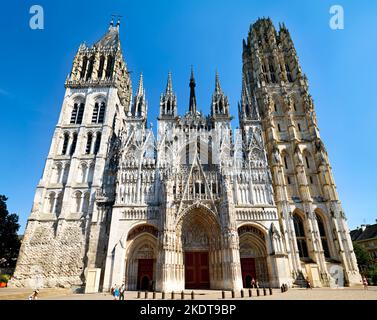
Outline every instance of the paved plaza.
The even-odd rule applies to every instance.
[[[284,293],[275,288],[270,296],[268,289],[265,297],[262,289],[259,297],[256,292],[253,288],[251,299],[247,290],[244,291],[244,298],[241,298],[241,292],[236,292],[235,299],[250,300],[377,300],[377,287],[369,287],[367,291],[361,288],[346,288],[332,289],[328,288],[308,289],[302,289],[298,288],[290,289]],[[41,289],[39,299],[42,300],[113,300],[113,297],[108,293],[86,294],[75,294],[67,289]],[[25,300],[32,291],[29,289],[23,289],[2,288],[0,291],[0,300]],[[218,300],[222,299],[222,292],[217,290],[195,290],[195,300]],[[141,291],[139,299],[137,298],[138,293],[134,291],[130,291],[125,293],[125,300],[140,300],[145,300],[145,293]],[[185,299],[191,300],[191,291],[185,290]],[[165,293],[165,300],[172,300],[171,293]],[[175,293],[174,300],[181,300],[181,293]],[[161,300],[162,294],[156,292],[156,300]],[[231,292],[226,291],[226,299],[231,299]],[[153,299],[153,295],[149,291],[147,299]]]

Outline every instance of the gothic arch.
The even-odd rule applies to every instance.
[[[319,230],[319,235],[322,245],[323,250],[324,252],[325,258],[331,258],[332,254],[331,245],[333,242],[331,238],[331,233],[330,222],[328,218],[324,212],[319,208],[316,208],[314,211],[316,217]]]
[[[268,243],[269,238],[267,230],[264,226],[259,225],[255,223],[245,223],[238,227],[240,253],[241,269],[243,283],[244,287],[250,287],[252,278],[259,282],[259,285],[268,286],[270,277],[267,261],[268,251]]]
[[[221,225],[218,215],[211,209],[201,203],[194,203],[186,208],[177,216],[175,225],[177,226],[182,223],[183,219],[189,214],[193,211],[201,211],[203,216],[207,215],[209,219],[214,219],[215,222],[219,225]]]
[[[126,242],[125,253],[125,268],[126,286],[128,290],[146,289],[150,290],[153,288],[143,288],[142,281],[148,277],[148,283],[152,281],[155,283],[156,277],[157,244],[157,238],[149,232],[142,232]],[[135,226],[128,234],[137,228]],[[147,264],[148,268],[145,267]]]
[[[296,241],[298,249],[298,252],[301,259],[305,259],[310,258],[308,243],[308,239],[307,234],[308,236],[307,223],[307,218],[304,213],[304,212],[297,208],[293,211],[292,216],[294,226]]]
[[[185,211],[178,221],[176,228],[177,241],[183,255],[182,260],[184,266],[185,278],[185,287],[190,288],[220,288],[222,283],[223,275],[223,263],[221,227],[215,214],[210,210],[199,205],[197,206],[192,206]],[[201,277],[192,276],[197,273],[199,269]],[[198,264],[198,261],[200,261],[200,270]]]

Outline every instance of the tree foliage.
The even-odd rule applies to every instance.
[[[17,233],[20,227],[18,220],[19,218],[17,214],[11,214],[8,212],[6,203],[7,199],[4,195],[0,195],[0,267],[14,267],[16,263],[17,258],[20,246],[20,241]]]
[[[354,249],[354,250],[358,264],[360,270],[364,270],[368,267],[371,262],[371,258],[368,251],[362,246],[359,244],[355,242],[353,243]]]

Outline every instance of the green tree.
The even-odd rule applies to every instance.
[[[11,214],[8,212],[6,203],[7,199],[4,195],[0,195],[0,267],[14,267],[16,263],[17,258],[20,246],[20,241],[17,233],[20,227],[18,220],[19,218],[17,214]]]
[[[371,263],[371,258],[368,251],[362,246],[359,244],[355,242],[353,244],[355,253],[359,268],[362,273],[366,272],[368,270]]]

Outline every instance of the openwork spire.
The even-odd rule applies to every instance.
[[[217,71],[216,70],[215,85],[215,90],[212,97],[212,105],[211,110],[212,116],[224,116],[229,117],[229,106],[228,99],[223,92],[220,85],[219,75]]]
[[[160,116],[169,116],[173,117],[177,116],[177,106],[176,97],[174,93],[173,92],[172,79],[172,75],[170,71],[168,74],[168,78],[165,93],[161,94],[160,103]]]
[[[144,94],[143,79],[143,75],[144,74],[140,73],[139,83],[137,93],[138,97],[139,95],[143,95]]]
[[[196,102],[195,89],[196,85],[194,75],[193,68],[191,68],[191,74],[189,86],[190,86],[190,95],[189,108],[189,112],[193,114],[196,114],[197,112],[197,106]]]
[[[168,75],[168,79],[166,89],[166,94],[171,94],[173,92],[172,83],[172,75],[170,71],[169,71]]]
[[[141,72],[140,76],[139,83],[136,95],[133,101],[133,103],[131,111],[131,115],[134,117],[142,118],[146,117],[147,109],[147,105],[146,101],[145,92],[143,84],[143,75]]]
[[[220,83],[218,71],[216,70],[215,88],[215,93],[219,94],[222,93]]]

